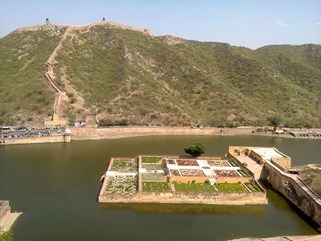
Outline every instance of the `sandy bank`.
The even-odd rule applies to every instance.
[[[257,127],[241,128],[199,128],[177,127],[149,127],[131,126],[129,127],[116,127],[102,128],[80,127],[71,127],[72,140],[92,140],[111,139],[133,137],[142,136],[165,135],[196,135],[219,136],[249,135],[262,136],[271,136],[287,138],[295,138],[288,134],[284,134],[280,135],[269,132],[265,132],[261,133],[256,132]]]

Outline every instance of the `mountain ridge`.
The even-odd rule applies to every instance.
[[[281,118],[283,125],[294,127],[320,127],[321,100],[319,96],[321,89],[321,45],[308,44],[299,46],[287,45],[266,46],[253,50],[243,47],[236,47],[225,43],[193,41],[167,35],[155,37],[143,28],[138,30],[129,26],[123,27],[101,22],[78,27],[71,26],[72,30],[68,35],[52,64],[55,80],[67,93],[69,100],[64,107],[63,116],[71,122],[77,119],[82,119],[86,113],[96,113],[103,124],[115,124],[125,120],[131,125],[156,125],[179,126],[207,125],[214,126],[259,125],[268,124],[267,118],[273,116]],[[40,121],[52,113],[50,104],[53,100],[53,93],[39,76],[45,71],[43,64],[58,43],[67,25],[47,25],[32,29],[19,29],[0,39],[1,62],[2,66],[0,81],[9,90],[22,86],[26,76],[32,77],[37,76],[38,80],[29,82],[30,89],[19,90],[30,105],[22,107],[17,97],[16,104],[12,103],[12,93],[0,92],[0,98],[7,105],[1,113],[0,124],[13,122],[26,124]],[[83,108],[76,105],[79,97],[84,99]],[[31,113],[37,113],[38,119]]]

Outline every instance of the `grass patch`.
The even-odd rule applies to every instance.
[[[168,183],[166,182],[143,182],[143,186],[142,187],[143,191],[170,191],[170,187]]]
[[[219,192],[247,192],[246,188],[240,183],[216,183],[215,185]]]
[[[161,160],[161,157],[155,157],[145,156],[147,157],[142,157],[142,162],[145,163],[156,163]]]
[[[215,191],[213,187],[213,186],[209,185],[211,184],[205,183],[174,183],[176,191],[188,191],[205,192],[211,192]]]

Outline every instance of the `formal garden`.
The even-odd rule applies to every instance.
[[[164,173],[143,173],[142,176],[142,180],[145,181],[160,181],[164,179],[165,175]]]
[[[142,168],[144,168],[148,171],[151,171],[164,170],[165,167],[161,164],[146,163],[142,163]]]
[[[170,185],[166,182],[143,182],[142,185],[142,190],[145,191],[159,191],[161,192],[168,191],[172,190],[170,189]]]
[[[128,195],[132,195],[136,193],[137,189],[137,175],[120,175],[118,176],[112,177],[108,177],[106,187],[104,192],[105,196],[107,194],[115,194]]]
[[[113,163],[111,168],[110,171],[113,171],[127,173],[136,173],[138,169],[137,160],[133,159],[113,159]]]

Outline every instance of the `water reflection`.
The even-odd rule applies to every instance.
[[[109,203],[98,204],[100,208],[110,210],[119,210],[124,209],[131,210],[137,212],[161,213],[174,214],[189,213],[187,214],[202,213],[224,214],[231,215],[264,215],[267,209],[267,205],[250,205],[252,206],[244,205],[235,206],[225,205],[209,205],[187,204],[141,204],[137,203],[127,204],[123,203],[119,204]]]

